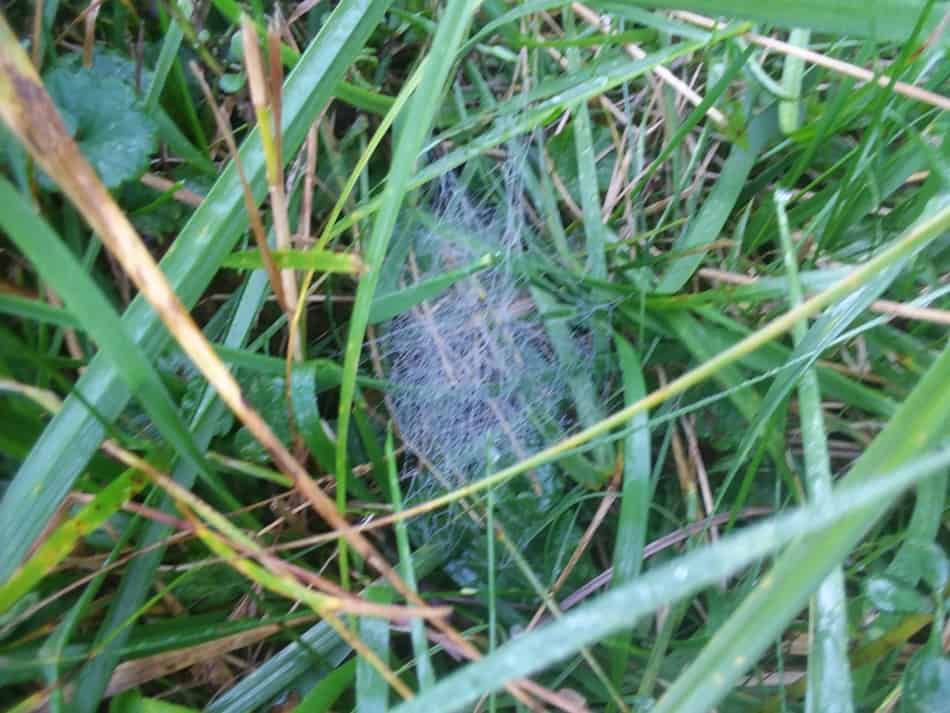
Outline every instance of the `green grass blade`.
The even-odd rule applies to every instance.
[[[171,18],[155,67],[152,80],[145,95],[144,104],[146,111],[150,112],[157,107],[169,73],[176,58],[183,38],[182,28],[176,20]],[[181,12],[186,15],[190,15],[192,10],[191,0],[178,0],[178,5]]]
[[[352,659],[340,666],[327,675],[314,686],[294,709],[294,713],[327,713],[338,699],[352,682],[355,676],[356,660]]]
[[[783,133],[787,135],[792,133],[800,127],[802,77],[804,70],[804,60],[798,57],[788,56],[785,60],[782,78],[782,88],[786,96],[791,98],[780,102],[778,110],[779,114],[779,123]],[[800,48],[807,48],[810,38],[810,30],[795,27],[790,34],[789,43]]]
[[[850,663],[848,659],[848,636],[847,603],[843,571],[840,566],[833,569],[820,585],[811,605],[809,634],[812,648],[808,656],[806,712],[813,713],[828,711],[850,713],[853,709]],[[812,367],[803,374],[798,385],[799,412],[804,453],[806,490],[811,501],[821,503],[829,497],[833,486],[825,422],[816,370]],[[798,275],[797,254],[792,242],[786,210],[787,195],[779,191],[775,197],[779,231],[788,280],[791,308],[800,305],[804,299]],[[808,328],[800,322],[792,332],[797,346],[806,339]]]
[[[623,441],[624,468],[618,529],[614,545],[612,587],[619,587],[635,579],[641,571],[646,540],[650,501],[652,496],[651,469],[651,438],[648,413],[644,412],[630,421],[631,431]],[[631,404],[643,398],[647,392],[643,377],[639,355],[626,339],[617,334],[615,342],[623,378],[625,403]],[[630,636],[619,635],[613,639],[614,648],[611,654],[611,675],[615,685],[619,685],[628,663]]]

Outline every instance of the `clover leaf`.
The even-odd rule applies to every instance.
[[[73,134],[83,154],[97,172],[107,187],[114,188],[126,181],[138,178],[148,169],[150,155],[156,150],[156,129],[154,123],[141,109],[137,98],[130,87],[118,79],[83,68],[74,69],[62,66],[48,73],[44,79],[47,89],[63,116],[65,124]]]

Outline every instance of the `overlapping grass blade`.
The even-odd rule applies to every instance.
[[[910,429],[922,435],[926,447],[944,441],[943,446],[918,457],[920,451],[905,446],[897,458],[873,459],[889,470],[856,467],[847,488],[840,488],[823,504],[810,505],[775,517],[671,561],[569,613],[561,619],[534,632],[520,636],[485,658],[445,677],[429,691],[395,708],[392,713],[419,713],[437,708],[447,713],[464,709],[468,704],[512,678],[539,671],[622,627],[629,626],[651,611],[731,575],[805,534],[805,544],[791,546],[753,595],[761,609],[755,621],[768,631],[748,625],[750,620],[737,612],[727,633],[722,628],[700,658],[704,665],[701,675],[696,676],[697,660],[656,705],[656,711],[704,711],[728,691],[729,686],[755,661],[754,657],[787,622],[787,617],[766,627],[766,617],[776,616],[769,609],[769,600],[782,599],[781,614],[794,615],[826,572],[873,522],[907,487],[950,466],[950,451],[944,437],[950,418],[950,402],[938,405],[930,400],[930,390],[950,391],[950,349],[947,350],[878,440],[880,449],[889,448]],[[826,542],[834,538],[834,555],[815,558],[815,540]],[[808,582],[800,582],[788,566],[800,567],[807,561]],[[788,609],[784,586],[794,582],[794,606]],[[859,523],[853,537],[842,538],[843,523]],[[756,651],[749,651],[749,638],[762,643]],[[712,644],[719,644],[717,652],[710,652]],[[813,553],[810,560],[800,550]],[[727,634],[743,640],[727,639]]]
[[[0,537],[7,548],[0,564],[0,579],[9,576],[82,470],[104,435],[104,429],[79,398],[70,397],[34,446],[0,501]],[[301,145],[307,130],[389,4],[387,0],[344,0],[336,9],[322,32],[315,38],[286,81],[283,104],[285,161]],[[219,265],[246,228],[239,182],[233,166],[227,168],[180,234],[161,264],[170,284],[184,304],[192,305],[210,282]],[[119,375],[105,356],[95,357],[75,388],[106,418],[114,418],[122,409],[130,396]],[[130,333],[146,354],[156,354],[167,342],[167,334],[152,310],[140,297],[133,302],[123,319]],[[241,157],[256,196],[261,199],[265,191],[264,159],[255,133],[242,146]]]

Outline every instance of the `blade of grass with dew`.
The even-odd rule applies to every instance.
[[[841,562],[889,505],[886,501],[846,509],[822,532],[807,536],[783,553],[755,589],[717,632],[692,663],[674,682],[657,704],[656,713],[699,713],[720,700],[734,683],[756,660],[801,609],[826,575]],[[855,463],[847,476],[826,502],[841,498],[839,493],[857,492],[861,489],[885,485],[894,475],[884,475],[891,469],[904,467],[916,456],[942,444],[946,448],[950,422],[950,347],[947,347],[871,445]],[[936,472],[947,470],[945,465]]]
[[[381,265],[412,176],[415,172],[418,155],[435,115],[447,76],[455,61],[456,53],[478,3],[473,0],[452,0],[447,6],[434,37],[423,76],[407,107],[407,114],[414,119],[403,127],[397,143],[381,200],[380,210],[375,219],[364,259],[368,272],[358,284],[346,340],[337,427],[336,478],[337,505],[341,513],[346,511],[347,459],[348,429],[355,388],[356,374],[372,303]],[[348,586],[349,575],[347,551],[341,540],[339,553],[341,576],[344,586]]]
[[[6,545],[6,555],[0,562],[0,579],[12,572],[95,451],[104,434],[104,428],[77,397],[70,397],[39,439],[0,500],[0,538]],[[285,161],[301,144],[314,118],[331,95],[335,85],[379,21],[388,5],[388,0],[342,0],[287,79],[284,95],[284,133]],[[186,305],[194,304],[246,227],[239,181],[233,166],[227,168],[181,232],[161,264],[175,292]],[[111,363],[104,355],[95,357],[75,387],[105,418],[114,418],[126,404],[129,394]],[[156,354],[167,342],[167,333],[144,299],[137,297],[123,318],[136,342],[140,343],[146,354]],[[256,134],[252,134],[242,146],[241,157],[258,199],[264,194],[264,163]]]
[[[671,248],[677,251],[686,251],[710,243],[718,238],[746,183],[748,176],[757,160],[759,153],[777,133],[776,112],[770,109],[750,121],[745,143],[734,145],[714,187],[705,200],[701,209]],[[656,292],[663,294],[671,294],[679,291],[686,283],[705,258],[705,253],[697,253],[679,258],[671,263],[657,285]]]
[[[419,691],[424,690],[434,685],[435,676],[429,653],[424,623],[420,620],[416,619],[410,622],[410,633]],[[417,589],[417,580],[412,558],[411,545],[409,539],[407,523],[401,519],[394,526],[402,576],[411,588]],[[403,508],[401,489],[399,483],[395,453],[391,428],[386,432],[385,453],[391,498],[394,512],[400,512]]]
[[[870,4],[864,0],[824,0],[820,2],[797,0],[763,4],[754,0],[633,0],[634,4],[660,8],[695,10],[714,17],[723,16],[743,18],[790,28],[803,27],[823,32],[869,38],[879,41],[899,41],[905,39],[915,27],[926,0],[878,0]],[[928,32],[950,7],[950,3],[938,2],[927,24]],[[941,44],[950,41],[945,32]]]
[[[648,412],[643,412],[630,420],[631,431],[623,440],[623,480],[618,528],[614,544],[612,587],[619,587],[635,579],[641,571],[652,494],[651,471],[651,438]],[[622,374],[625,403],[632,404],[643,398],[647,393],[639,355],[632,345],[618,333],[614,339]],[[611,676],[615,685],[620,686],[629,661],[630,633],[613,637],[610,656]]]
[[[806,711],[810,713],[826,712],[849,713],[854,710],[848,649],[847,599],[845,594],[843,569],[839,566],[833,569],[821,583],[811,602],[809,624],[809,636],[812,643],[808,658]],[[830,496],[833,486],[825,423],[816,371],[811,367],[801,375],[797,388],[805,467],[806,490],[810,501],[820,503]],[[790,307],[797,307],[803,300],[803,292],[798,276],[797,253],[792,242],[786,208],[789,195],[780,189],[774,196],[780,238],[788,280]],[[793,330],[793,341],[799,346],[806,338],[808,328],[800,322]]]
[[[538,672],[620,629],[629,627],[657,608],[687,596],[736,573],[803,535],[812,540],[840,531],[841,523],[861,519],[862,527],[870,524],[866,518],[869,512],[882,513],[908,487],[950,465],[950,443],[888,471],[868,471],[870,477],[837,490],[824,504],[808,505],[774,517],[672,560],[568,613],[544,627],[511,640],[494,653],[449,675],[428,691],[394,708],[392,713],[423,713],[434,709],[449,713],[465,709],[468,704],[512,679]],[[698,683],[690,707],[670,707],[670,691],[658,702],[656,710],[682,713],[708,710],[733,679],[753,661],[732,657],[713,660],[714,670],[722,672],[724,681],[707,676]],[[932,409],[925,419],[906,411],[895,418],[894,424],[923,426],[930,440],[941,437],[950,417],[950,403],[942,409]],[[939,368],[932,369],[919,386],[949,391],[950,350],[946,351]],[[930,393],[915,389],[917,400],[929,400]],[[781,558],[785,559],[801,545],[794,545]],[[771,626],[766,644],[775,636]],[[807,559],[797,552],[798,564]],[[781,589],[768,593],[774,599]],[[681,678],[673,685],[681,690]]]

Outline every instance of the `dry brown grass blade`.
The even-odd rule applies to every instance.
[[[187,648],[175,650],[126,662],[118,666],[112,676],[107,687],[106,696],[114,696],[121,692],[159,678],[164,677],[191,667],[213,661],[235,650],[247,647],[264,640],[278,633],[286,627],[312,621],[315,617],[308,615],[282,624],[269,624],[226,637]]]
[[[198,82],[215,119],[218,130],[224,140],[241,182],[245,208],[249,219],[249,223],[271,286],[278,303],[284,311],[289,307],[283,291],[280,275],[274,262],[268,243],[259,208],[247,180],[231,128],[214,99],[213,94],[199,66],[192,61],[190,68]]]
[[[280,86],[273,86],[280,79],[279,39],[275,37],[276,45],[271,40],[271,33],[268,33],[269,59],[273,60],[273,46],[277,48],[277,70],[272,64],[266,68],[261,54],[256,26],[247,14],[242,14],[241,22],[244,58],[251,98],[257,121],[265,158],[267,179],[277,250],[288,250],[292,248],[286,191],[285,193],[279,117],[281,111]],[[295,271],[291,269],[283,269],[280,273],[283,292],[288,306],[285,310],[288,319],[292,319],[298,296],[298,290]],[[301,341],[292,333],[292,343],[288,349],[298,358],[302,358]]]

